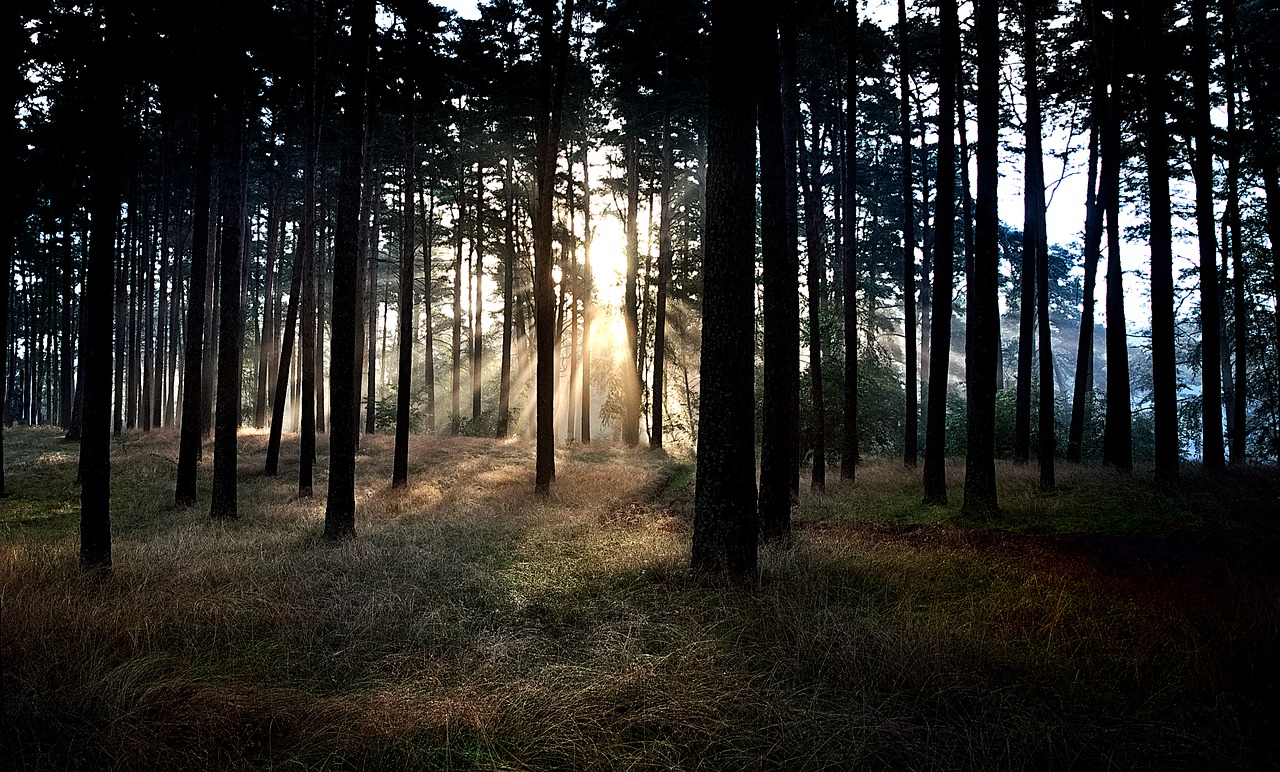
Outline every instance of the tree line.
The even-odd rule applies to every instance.
[[[830,0],[770,0],[747,10],[722,0],[491,0],[470,20],[425,3],[231,0],[189,8],[142,0],[15,4],[11,12],[15,174],[4,234],[5,423],[56,424],[80,444],[83,564],[109,567],[110,435],[180,426],[175,505],[195,505],[200,455],[212,437],[212,517],[235,518],[237,433],[247,425],[268,433],[265,474],[280,474],[283,434],[298,432],[298,496],[312,496],[318,432],[330,434],[325,535],[355,535],[355,460],[362,432],[395,431],[392,485],[406,485],[411,431],[531,436],[536,442],[535,491],[552,490],[556,447],[608,428],[628,447],[678,440],[698,449],[693,564],[708,571],[754,572],[757,539],[786,540],[805,469],[813,490],[825,488],[829,461],[851,482],[863,453],[892,454],[921,471],[924,501],[946,504],[946,457],[965,456],[964,510],[978,518],[998,518],[995,458],[1038,461],[1042,489],[1055,486],[1055,460],[1098,461],[1129,471],[1137,460],[1172,478],[1188,456],[1211,468],[1280,454],[1280,330],[1274,54],[1270,50],[1280,17],[1264,0],[1101,0],[876,6]],[[1049,243],[1049,198],[1083,177],[1079,244]],[[613,220],[621,233],[620,298],[608,296],[600,245]],[[1130,319],[1137,294],[1149,295],[1149,319]],[[1022,197],[1021,230],[1006,202]],[[1174,250],[1195,243],[1196,261]]]

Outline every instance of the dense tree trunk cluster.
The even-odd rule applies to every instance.
[[[267,433],[266,474],[297,473],[299,497],[313,495],[316,464],[328,463],[325,534],[355,535],[358,434],[395,431],[391,484],[409,485],[417,434],[443,432],[533,439],[535,490],[552,492],[558,450],[603,439],[664,452],[698,451],[693,563],[701,571],[753,575],[757,540],[787,544],[793,505],[836,484],[826,474],[838,455],[840,485],[855,484],[860,453],[923,461],[924,502],[947,506],[947,459],[964,456],[964,512],[996,519],[996,459],[1038,460],[1041,489],[1054,488],[1058,458],[1174,477],[1188,460],[1210,469],[1280,457],[1280,282],[1274,15],[1264,4],[1173,0],[1054,2],[935,7],[907,0],[869,15],[841,0],[769,0],[749,14],[726,0],[483,2],[464,18],[433,6],[315,0],[164,8],[107,0],[86,4],[21,4],[10,17],[15,174],[0,235],[6,279],[0,298],[5,424],[59,424],[80,445],[84,565],[110,566],[110,434],[177,433],[175,504],[196,505],[208,465],[212,517],[236,518],[241,431]],[[1067,218],[1081,235],[1058,233]]]

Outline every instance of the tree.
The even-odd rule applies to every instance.
[[[1028,177],[1026,181],[1029,216],[1023,231],[1032,235],[1031,239],[1024,237],[1023,265],[1025,273],[1029,268],[1028,243],[1034,247],[1035,302],[1039,368],[1038,442],[1037,455],[1039,463],[1041,490],[1052,490],[1055,486],[1054,454],[1055,448],[1054,372],[1049,312],[1049,260],[1047,239],[1040,94],[1038,19],[1037,0],[1024,0],[1024,61],[1026,76]],[[1025,308],[1030,299],[1024,295],[1022,301]]]
[[[858,49],[858,17],[856,0],[850,0],[846,14],[847,22],[847,37],[845,95],[846,109],[845,130],[845,157],[842,165],[844,178],[842,262],[844,340],[843,433],[841,451],[841,478],[852,482],[855,478],[858,453],[858,354],[857,293],[858,262],[857,199]]]
[[[1132,470],[1132,425],[1127,333],[1124,304],[1123,271],[1121,264],[1120,208],[1121,126],[1121,106],[1124,93],[1124,77],[1118,45],[1125,31],[1123,10],[1120,1],[1113,3],[1112,44],[1109,49],[1109,79],[1111,94],[1103,117],[1101,191],[1107,222],[1108,254],[1106,308],[1106,339],[1107,361],[1106,406],[1104,433],[1103,463],[1124,471]]]
[[[930,330],[931,339],[926,425],[926,435],[923,479],[925,504],[947,504],[945,463],[946,447],[946,406],[950,366],[953,281],[954,276],[955,188],[956,63],[959,59],[959,24],[956,6],[942,1],[940,5],[941,54],[938,62],[939,108],[937,163],[936,234],[934,247],[933,314]]]
[[[113,298],[112,278],[119,207],[119,188],[123,162],[120,155],[124,102],[120,59],[127,50],[126,17],[115,4],[107,4],[101,11],[100,25],[104,36],[92,42],[87,74],[92,84],[87,125],[93,126],[88,147],[91,217],[88,257],[83,295],[89,317],[99,321],[84,331],[81,352],[81,375],[98,386],[86,391],[83,436],[81,441],[79,467],[81,485],[80,566],[87,570],[109,570],[112,563],[110,511],[110,390],[103,387],[111,373]]]
[[[979,0],[976,7],[978,44],[977,102],[978,144],[976,155],[978,173],[973,266],[968,281],[966,358],[967,404],[967,442],[964,512],[972,517],[991,518],[998,514],[995,467],[995,404],[999,350],[998,287],[998,170],[999,22],[997,0]]]
[[[174,504],[180,507],[196,504],[198,463],[200,458],[202,437],[202,392],[205,324],[208,265],[210,261],[210,226],[214,114],[213,95],[202,77],[196,77],[198,92],[197,144],[194,171],[195,188],[192,233],[192,260],[187,309],[183,380],[187,386],[183,389],[179,456]],[[293,337],[286,331],[283,370],[288,371],[287,354]],[[285,401],[278,390],[274,409],[282,416]],[[278,421],[273,420],[272,434],[278,452],[279,442]],[[272,473],[270,466],[271,456],[268,452],[268,473]]]
[[[796,242],[788,239],[788,208],[782,77],[778,32],[780,7],[789,15],[791,0],[774,0],[765,4],[761,27],[763,34],[758,42],[757,119],[759,128],[761,205],[760,234],[763,270],[763,393],[759,499],[758,512],[762,538],[770,542],[784,539],[790,534],[791,474],[797,452],[794,400],[798,390],[798,274]]]
[[[330,423],[330,463],[324,534],[329,540],[355,537],[355,460],[358,425],[354,407],[358,386],[354,373],[357,316],[355,282],[335,282],[331,311],[332,315],[330,390],[334,404],[347,408],[333,411]],[[358,0],[352,8],[347,79],[345,85],[347,100],[343,129],[334,256],[334,273],[340,276],[358,277],[358,261],[363,158],[368,107],[368,78],[374,52],[375,0]]]
[[[399,322],[399,363],[397,385],[397,410],[392,482],[393,487],[407,486],[408,451],[412,376],[412,352],[413,330],[416,321],[413,308],[415,229],[414,198],[416,187],[415,171],[417,166],[416,141],[414,131],[414,86],[411,75],[406,74],[404,120],[405,130],[402,244],[398,314]],[[415,36],[406,23],[406,35],[411,38]]]
[[[547,495],[555,475],[554,448],[555,336],[556,301],[552,275],[553,206],[555,173],[562,120],[574,0],[565,0],[559,36],[555,36],[555,1],[543,9],[540,36],[539,100],[536,117],[536,205],[534,209],[534,284],[537,346],[536,403],[536,492]]]
[[[900,132],[902,148],[902,168],[901,173],[903,212],[902,238],[903,250],[903,324],[905,368],[904,445],[904,464],[909,467],[916,466],[918,455],[918,383],[915,377],[917,362],[915,231],[914,201],[912,177],[912,132],[910,119],[908,26],[907,21],[906,0],[898,0],[898,34],[900,98]]]
[[[696,572],[734,575],[754,581],[757,561],[757,520],[755,514],[754,403],[752,392],[754,361],[754,215],[755,101],[740,88],[739,77],[750,68],[758,35],[751,25],[761,23],[758,15],[740,13],[729,0],[711,0],[707,190],[703,291],[704,322],[692,555],[692,567]]]
[[[246,222],[245,213],[246,160],[244,135],[247,70],[243,42],[233,30],[221,39],[226,46],[221,73],[221,153],[219,165],[221,236],[219,240],[219,310],[218,367],[211,508],[213,519],[233,519],[237,517],[237,435],[240,418],[243,338],[242,294],[241,289]],[[239,15],[233,14],[226,18],[236,19]]]
[[[1217,246],[1213,194],[1213,163],[1211,107],[1209,96],[1209,39],[1205,0],[1192,0],[1193,45],[1192,82],[1194,105],[1195,156],[1193,166],[1196,189],[1195,198],[1199,253],[1202,400],[1202,462],[1206,468],[1219,469],[1225,465],[1224,444],[1222,429],[1221,374],[1221,313],[1217,271]]]
[[[1157,475],[1166,479],[1178,476],[1179,452],[1175,339],[1174,286],[1172,263],[1172,233],[1169,182],[1169,142],[1166,106],[1168,95],[1167,74],[1164,57],[1165,0],[1140,0],[1142,17],[1146,86],[1146,124],[1145,129],[1151,260],[1151,334],[1153,378],[1156,469]]]

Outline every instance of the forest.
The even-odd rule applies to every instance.
[[[8,4],[12,159],[0,227],[0,384],[0,765],[24,769],[276,768],[359,769],[1270,768],[1280,750],[1280,252],[1280,6],[1273,0],[477,0],[219,0],[211,2],[15,0]]]

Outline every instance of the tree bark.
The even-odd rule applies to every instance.
[[[652,411],[652,426],[650,438],[650,450],[658,450],[663,448],[665,385],[666,311],[672,259],[671,207],[672,176],[674,171],[672,147],[672,136],[669,120],[664,118],[662,140],[662,164],[659,200],[659,250],[655,323],[651,403]]]
[[[859,51],[857,2],[850,2],[847,12],[847,40],[845,94],[847,115],[845,121],[844,198],[842,257],[843,263],[844,378],[843,403],[844,420],[841,453],[841,478],[851,482],[855,480],[858,455],[858,354],[857,299],[858,254],[857,227],[857,112],[858,76],[857,59]]]
[[[1123,96],[1124,70],[1117,49],[1125,31],[1123,9],[1117,0],[1113,4],[1112,44],[1108,52],[1111,98],[1107,101],[1102,142],[1101,191],[1107,222],[1108,251],[1106,309],[1106,343],[1107,373],[1103,463],[1125,472],[1132,470],[1132,421],[1127,329],[1124,305],[1123,272],[1121,261],[1121,233],[1119,225],[1120,200],[1121,134],[1121,108]]]
[[[335,282],[332,305],[330,392],[333,403],[344,408],[333,411],[330,423],[330,465],[324,534],[329,539],[355,537],[355,474],[357,422],[354,407],[358,383],[354,376],[356,311],[354,282]],[[368,115],[367,95],[368,74],[375,51],[374,44],[376,3],[372,0],[359,0],[353,5],[348,78],[345,87],[347,99],[341,156],[334,254],[334,274],[340,276],[355,277],[358,261],[363,156]]]
[[[405,133],[402,244],[398,314],[399,324],[399,362],[397,386],[397,411],[393,465],[392,488],[407,486],[408,449],[410,422],[410,405],[412,381],[412,344],[415,319],[413,305],[414,273],[414,260],[416,220],[414,211],[415,177],[417,161],[414,134],[414,110],[412,85],[406,81]]]
[[[547,496],[555,476],[554,447],[554,398],[556,361],[555,354],[555,328],[556,302],[552,273],[553,207],[555,172],[561,128],[574,0],[565,0],[558,40],[554,32],[554,3],[542,19],[540,37],[540,71],[538,104],[536,118],[536,199],[534,214],[534,285],[537,343],[535,492]]]
[[[219,251],[219,318],[218,363],[211,510],[212,519],[233,519],[237,517],[237,432],[240,418],[243,329],[241,290],[245,228],[245,183],[246,161],[244,135],[245,109],[245,76],[240,52],[229,48],[226,76],[228,80],[223,111],[224,119],[220,176],[222,228]]]
[[[1140,0],[1142,12],[1146,85],[1146,157],[1150,223],[1151,273],[1151,330],[1155,439],[1155,465],[1157,476],[1167,479],[1178,477],[1179,451],[1173,272],[1171,210],[1169,186],[1169,134],[1166,109],[1168,88],[1164,49],[1166,0]]]
[[[194,170],[195,189],[192,234],[192,259],[186,322],[187,330],[185,343],[182,406],[179,455],[174,505],[180,507],[192,506],[196,503],[197,487],[197,472],[202,440],[202,372],[205,355],[204,346],[208,264],[210,260],[210,222],[213,167],[213,95],[207,87],[201,87],[197,96],[198,105],[197,142]]]
[[[109,14],[104,20],[105,40],[94,41],[89,75],[95,87],[89,91],[93,131],[89,133],[88,161],[90,165],[89,193],[92,218],[82,299],[96,323],[84,333],[81,349],[81,374],[96,386],[86,393],[83,438],[80,445],[81,512],[79,561],[83,570],[109,570],[112,563],[110,519],[110,392],[104,387],[111,373],[112,270],[119,209],[123,97],[118,56],[124,52],[123,19]]]
[[[909,49],[907,43],[907,23],[906,0],[898,0],[898,37],[900,96],[900,132],[902,147],[901,185],[903,208],[903,295],[904,379],[905,396],[904,413],[904,441],[903,460],[906,467],[915,467],[918,459],[918,406],[916,305],[915,222],[912,174],[912,136],[909,94]]]
[[[955,239],[955,180],[956,64],[959,59],[959,25],[956,5],[944,2],[940,6],[941,55],[938,62],[939,103],[935,227],[933,286],[933,317],[929,332],[932,338],[926,421],[926,435],[923,477],[924,504],[945,506],[948,502],[945,467],[947,395],[950,365]]]
[[[998,0],[978,0],[976,11],[978,46],[977,100],[978,144],[976,155],[978,174],[973,267],[968,282],[966,359],[967,403],[967,452],[963,511],[967,516],[990,520],[999,514],[994,457],[995,449],[995,403],[999,352],[998,283],[998,126],[1000,54]]]
[[[754,412],[753,383],[754,358],[755,146],[755,104],[740,84],[741,74],[751,69],[759,32],[752,26],[763,23],[758,14],[742,14],[730,0],[711,0],[707,191],[703,300],[704,320],[692,559],[694,572],[732,575],[754,583],[757,570],[757,521],[755,511]]]

